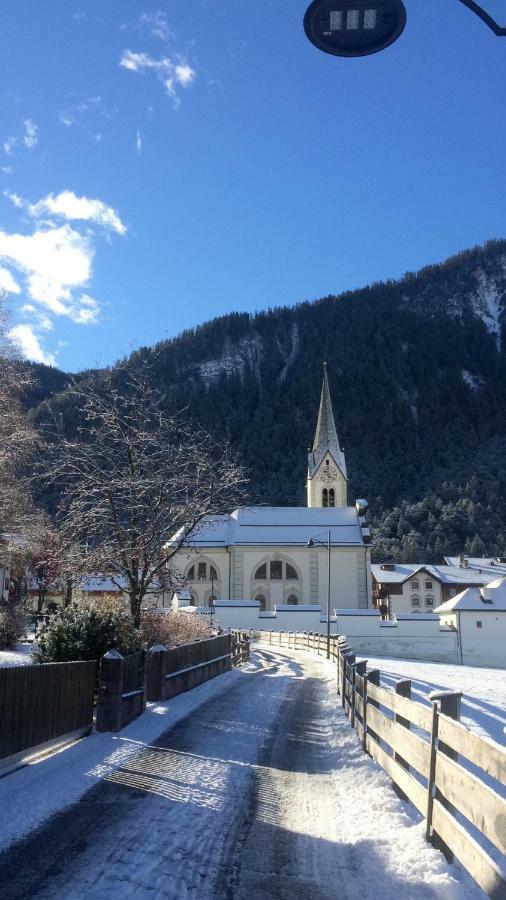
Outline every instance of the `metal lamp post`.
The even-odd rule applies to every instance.
[[[331,599],[331,532],[330,529],[327,533],[327,542],[314,538],[310,538],[307,543],[308,548],[312,547],[316,544],[327,547],[328,565],[328,580],[327,603],[327,659],[330,659],[330,621]]]
[[[385,49],[396,41],[404,31],[407,18],[406,8],[403,0],[312,0],[304,18],[304,29],[309,41],[320,50],[331,55],[346,57],[359,57],[373,54]],[[457,0],[478,16],[493,32],[497,37],[506,36],[506,27],[500,26],[490,14],[475,0]]]

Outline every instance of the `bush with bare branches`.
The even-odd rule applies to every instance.
[[[206,638],[211,637],[213,633],[210,622],[197,614],[192,614],[179,611],[172,611],[164,612],[157,610],[148,610],[142,612],[140,630],[143,642],[147,648],[157,645],[163,645],[168,648]]]

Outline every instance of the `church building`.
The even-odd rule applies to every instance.
[[[366,520],[367,502],[359,499],[353,506],[348,506],[346,461],[337,436],[325,364],[322,390],[314,443],[308,454],[307,507],[240,507],[228,515],[208,517],[173,561],[181,576],[193,606],[208,606],[217,601],[256,601],[261,611],[269,611],[284,605],[318,605],[326,609],[330,579],[331,608],[368,608],[371,604],[370,535]]]

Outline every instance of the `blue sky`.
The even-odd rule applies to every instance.
[[[405,0],[409,22],[402,39],[381,54],[361,59],[339,59],[319,53],[306,39],[301,25],[306,4],[297,0],[172,0],[152,5],[134,0],[39,3],[17,0],[3,9],[0,157],[0,282],[11,296],[14,335],[27,356],[71,370],[112,363],[135,347],[152,343],[232,310],[250,311],[312,299],[405,273],[493,237],[505,237],[506,39],[498,39],[457,0]],[[504,0],[488,0],[487,10],[505,14]]]

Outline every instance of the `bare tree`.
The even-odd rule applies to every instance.
[[[129,595],[131,613],[135,624],[139,626],[142,600],[165,580],[176,576],[170,562],[185,542],[196,533],[205,516],[227,510],[241,498],[245,482],[244,473],[225,444],[218,444],[179,415],[169,415],[164,410],[161,396],[153,387],[147,370],[141,369],[140,374],[116,369],[100,379],[75,382],[69,391],[81,419],[76,436],[66,436],[60,424],[55,421],[49,442],[51,459],[44,459],[44,475],[61,493],[58,520],[62,547],[74,548],[82,560],[81,567],[89,574],[93,571],[106,575]]]
[[[41,517],[34,508],[29,489],[29,480],[23,471],[34,441],[34,434],[22,406],[22,396],[29,383],[26,370],[19,358],[15,348],[9,338],[7,299],[5,294],[0,294],[0,534],[7,534],[16,538],[15,543],[19,550],[38,538],[41,524]]]

